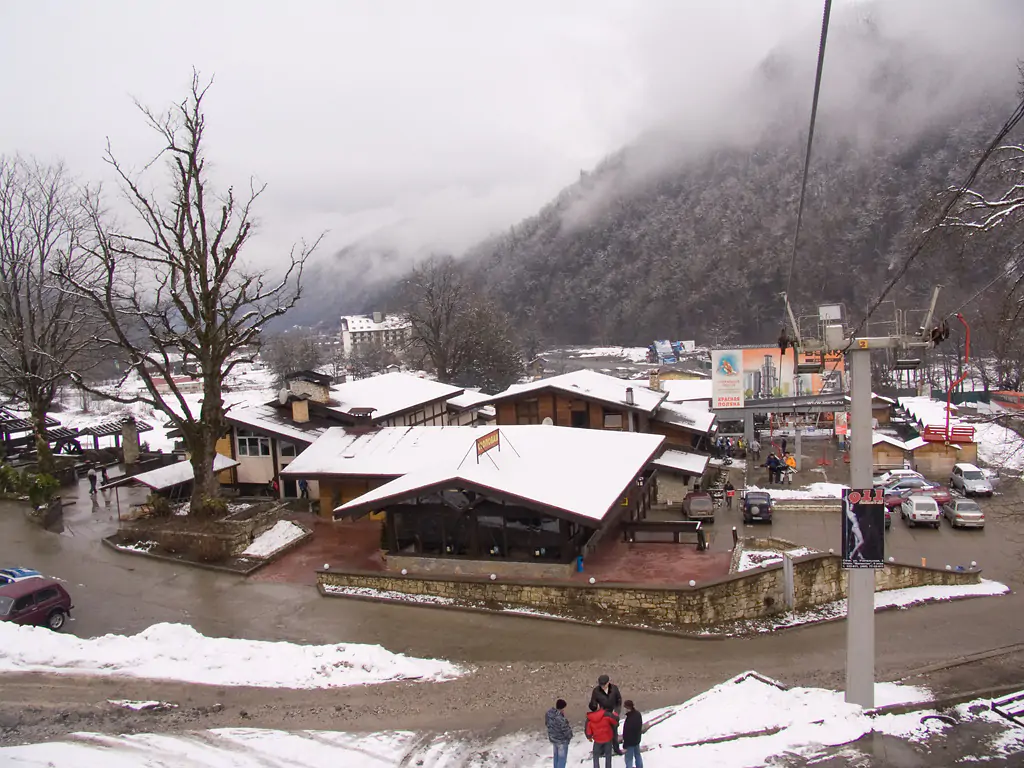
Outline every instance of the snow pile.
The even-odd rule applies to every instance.
[[[993,466],[1016,470],[1024,470],[1024,440],[1015,432],[997,423],[979,423],[973,425],[975,429],[975,438],[978,444],[978,456],[980,460]]]
[[[850,487],[842,484],[825,482],[816,482],[798,489],[770,488],[762,488],[755,486],[747,486],[746,491],[759,491],[768,493],[776,500],[820,499],[841,498],[843,490]]]
[[[623,347],[611,346],[609,347],[583,347],[567,348],[563,350],[553,350],[551,354],[561,352],[566,353],[569,357],[582,358],[618,358],[635,363],[642,363],[647,362],[648,349],[644,347]]]
[[[107,702],[115,706],[135,711],[160,711],[177,708],[177,704],[170,703],[153,700],[122,700],[108,699]]]
[[[331,688],[405,680],[447,680],[463,674],[464,670],[446,661],[414,658],[390,652],[378,645],[348,644],[313,645],[208,637],[183,624],[159,623],[134,636],[107,635],[87,640],[55,633],[46,629],[0,622],[0,672],[39,672],[164,679],[215,685],[295,688]]]
[[[737,570],[742,571],[751,570],[764,566],[777,564],[783,561],[784,554],[788,554],[794,558],[809,554],[817,553],[815,550],[804,547],[799,547],[784,552],[776,550],[744,550],[741,555]]]
[[[922,705],[922,710],[901,715],[870,716],[860,707],[846,703],[841,692],[811,688],[785,688],[773,680],[749,672],[719,685],[681,705],[643,713],[649,727],[643,738],[643,759],[649,768],[690,765],[744,768],[797,760],[801,763],[839,757],[857,766],[864,755],[853,742],[874,732],[910,742],[922,742],[940,735],[948,726],[926,716],[937,714],[926,707],[931,694],[925,689],[888,683],[876,684],[876,705],[911,703]],[[288,732],[243,728],[229,728],[182,735],[147,734],[118,736],[91,734],[86,738],[0,749],[0,760],[14,764],[103,765],[109,768],[149,765],[189,765],[198,768],[263,768],[344,765],[384,768],[399,765],[452,766],[487,766],[491,768],[545,768],[551,764],[550,745],[540,729],[506,735],[473,737],[459,732],[434,733],[400,732],[352,733],[321,731]],[[985,710],[987,702],[979,699],[946,712],[958,722],[984,725],[987,735],[966,741],[963,747],[969,759],[1010,753],[1024,742],[1013,724]],[[575,734],[569,749],[568,765],[590,764],[591,745],[580,734],[581,712],[571,712]]]
[[[256,538],[242,554],[243,557],[263,558],[269,557],[281,549],[306,535],[306,530],[290,521],[278,521],[275,525]]]

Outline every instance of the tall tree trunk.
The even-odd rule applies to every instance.
[[[39,472],[52,475],[55,471],[55,463],[46,433],[46,405],[36,400],[29,402],[30,412],[30,417],[36,449]]]
[[[200,421],[196,424],[190,446],[194,478],[191,508],[194,513],[202,510],[206,500],[220,497],[220,485],[213,470],[217,442],[223,431],[223,407],[221,381],[218,375],[203,375],[203,398]]]

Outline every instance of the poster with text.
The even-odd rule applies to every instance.
[[[823,371],[816,373],[795,374],[793,350],[782,354],[778,347],[750,347],[737,349],[712,351],[713,372],[713,388],[717,391],[718,384],[728,382],[730,400],[735,400],[732,375],[738,370],[740,374],[742,403],[757,400],[843,393],[845,389],[845,362],[842,353],[828,353],[824,356]],[[800,363],[821,363],[821,355],[813,353],[801,353]],[[718,367],[720,357],[728,360],[728,375]],[[714,408],[735,406],[720,406],[715,403]]]
[[[742,367],[742,350],[713,350],[712,355],[712,389],[713,401],[712,405],[714,409],[739,408],[744,406],[744,397]]]
[[[847,569],[872,568],[883,568],[885,563],[885,516],[884,493],[883,489],[869,489],[865,490],[845,489],[843,493],[842,558],[842,568]]]

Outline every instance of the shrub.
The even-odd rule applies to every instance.
[[[60,482],[49,474],[41,473],[27,475],[24,479],[27,493],[32,504],[36,508],[44,506],[53,498],[55,492],[60,486]]]
[[[5,464],[0,464],[0,492],[5,493],[20,493],[24,492],[24,479],[21,473],[9,465]]]
[[[153,516],[160,517],[169,517],[171,514],[171,507],[167,498],[156,494],[150,494],[146,502],[150,509]]]
[[[192,511],[202,517],[209,518],[213,517],[216,518],[226,516],[228,509],[227,501],[218,497],[203,496],[199,510]]]

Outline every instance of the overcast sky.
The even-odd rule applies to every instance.
[[[743,76],[783,37],[803,28],[816,34],[822,4],[816,0],[738,0],[728,3],[675,0],[342,0],[295,3],[209,0],[56,2],[35,0],[0,3],[0,92],[5,114],[0,124],[0,150],[61,159],[83,180],[111,180],[101,158],[108,136],[119,156],[138,166],[160,147],[133,109],[132,96],[158,109],[185,95],[193,66],[217,80],[207,100],[208,148],[219,182],[244,185],[251,174],[270,185],[259,210],[262,232],[252,251],[266,261],[295,239],[329,229],[325,252],[367,237],[405,249],[459,250],[531,213],[597,161],[684,104],[699,104]]]

